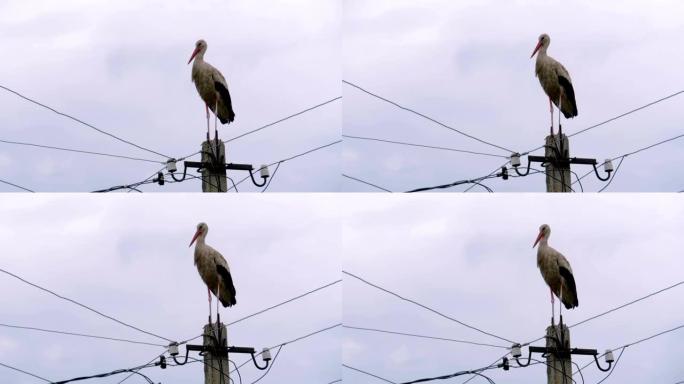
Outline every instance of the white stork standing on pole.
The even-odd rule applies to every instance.
[[[552,325],[554,317],[554,294],[558,297],[562,303],[568,310],[578,306],[578,300],[576,286],[571,266],[566,258],[559,252],[548,245],[548,241],[551,231],[549,225],[544,224],[539,227],[539,233],[534,243],[533,248],[538,244],[537,259],[537,264],[544,280],[549,287],[551,292],[552,314]]]
[[[188,62],[188,64],[194,60],[192,68],[192,79],[200,96],[204,100],[207,119],[207,140],[209,140],[209,108],[222,123],[223,125],[234,121],[235,115],[232,106],[232,102],[227,83],[223,75],[214,67],[210,64],[204,61],[204,55],[207,49],[207,42],[201,39],[196,42],[196,46]],[[215,118],[215,138],[217,138],[217,124]]]
[[[209,306],[209,323],[211,323],[211,294],[214,294],[224,307],[229,307],[236,304],[236,292],[228,264],[222,255],[213,248],[205,243],[205,239],[208,232],[208,227],[206,223],[199,223],[195,233],[189,246],[196,242],[194,254],[194,262],[203,281],[207,286]],[[219,307],[217,301],[217,321]]]
[[[546,51],[550,43],[550,37],[546,34],[541,34],[539,38],[538,42],[530,58],[537,54],[535,72],[543,89],[549,98],[549,104],[551,115],[551,134],[553,137],[553,107],[552,103],[556,105],[566,118],[571,118],[578,115],[577,104],[576,106],[575,95],[570,76],[568,72],[563,65],[551,57],[547,55]],[[559,114],[559,134],[562,133]]]

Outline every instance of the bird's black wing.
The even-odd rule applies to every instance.
[[[230,295],[228,303],[222,302],[223,306],[231,306],[236,304],[236,290],[233,283],[232,277],[229,271],[225,267],[221,265],[217,265],[217,271],[219,275],[223,281],[223,286],[228,289]]]
[[[215,81],[214,84],[215,88],[220,95],[222,99],[228,110],[228,116],[224,117],[228,120],[224,121],[222,118],[222,123],[224,124],[227,122],[234,122],[235,114],[232,107],[232,102],[230,94],[227,88],[223,83],[219,81]],[[223,117],[222,115],[218,117]]]
[[[559,265],[559,272],[565,281],[568,289],[573,295],[573,303],[572,307],[578,306],[578,302],[576,286],[575,282],[574,277],[571,271],[564,267]]]
[[[565,110],[563,112],[566,118],[577,116],[578,112],[575,99],[575,94],[574,89],[570,80],[562,75],[559,75],[558,78],[559,83],[563,90],[563,92],[570,103],[571,110],[567,114]]]

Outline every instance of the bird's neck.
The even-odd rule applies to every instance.
[[[205,236],[199,236],[196,241],[197,246],[204,246],[205,244]]]
[[[204,52],[199,52],[195,57],[193,63],[193,65],[197,65],[198,63],[202,63],[204,62],[203,57],[204,59]]]

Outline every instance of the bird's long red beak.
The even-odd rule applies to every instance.
[[[189,247],[193,244],[201,233],[201,231],[199,230],[197,230],[191,241],[189,245]]]
[[[542,42],[540,41],[539,41],[531,55],[530,58],[534,57],[534,56],[540,48],[542,46]]]
[[[199,47],[197,47],[193,52],[188,62],[188,64],[190,64],[199,51]]]
[[[543,232],[540,231],[540,232],[535,241],[533,245],[533,249],[535,247],[542,238],[543,236]]]

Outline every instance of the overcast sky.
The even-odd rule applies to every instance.
[[[94,198],[85,196],[43,196],[38,201],[32,196],[4,196],[0,203],[0,241],[3,245],[0,267],[31,281],[143,329],[173,340],[187,339],[201,334],[207,318],[207,292],[193,264],[193,248],[187,248],[198,222],[205,221],[210,227],[206,242],[222,252],[230,264],[237,292],[237,306],[221,310],[223,322],[229,322],[339,279],[340,273],[340,223],[327,196],[288,195],[244,197],[238,200],[195,197],[191,210],[179,204],[188,198],[183,195],[169,196],[131,195]],[[0,361],[51,380],[60,380],[137,366],[150,360],[165,348],[76,337],[0,327]],[[140,333],[27,285],[0,272],[0,323],[76,332],[165,344],[162,340]],[[316,293],[231,326],[228,330],[229,344],[258,348],[275,345],[341,322],[341,287],[339,283]],[[271,372],[260,382],[327,383],[340,377],[340,327],[284,347]],[[202,364],[191,364],[183,367],[151,368],[143,372],[156,382],[170,384],[202,381]],[[0,383],[35,384],[41,381],[0,366]],[[250,383],[262,374],[250,364],[241,369],[244,384]],[[120,375],[96,381],[100,383],[116,383],[124,377]],[[246,360],[247,355],[231,355],[238,364]],[[133,384],[145,382],[137,376],[126,381]]]
[[[0,83],[54,108],[163,155],[179,158],[197,151],[207,132],[204,107],[191,80],[191,67],[186,64],[198,39],[203,38],[209,43],[205,59],[220,70],[227,78],[237,118],[233,124],[219,128],[221,138],[228,139],[341,95],[340,17],[341,3],[335,0],[268,0],[255,5],[253,1],[107,1],[0,0],[0,44],[7,58],[0,63]],[[0,143],[0,178],[37,191],[88,191],[141,181],[158,170],[162,164],[79,154]],[[166,158],[142,151],[0,90],[0,139],[138,157],[163,162]],[[341,120],[341,100],[239,139],[227,146],[228,162],[260,164],[278,161],[339,139]],[[269,191],[329,191],[339,189],[339,146],[334,146],[283,164]],[[143,186],[144,191],[201,191],[201,184],[197,180],[161,187],[154,185]],[[0,191],[17,191],[14,187],[0,184]],[[243,178],[246,173],[233,171],[228,175]],[[244,183],[242,190],[256,189]]]
[[[624,1],[618,4],[590,1],[528,1],[370,0],[346,0],[343,15],[344,78],[369,90],[475,136],[514,151],[523,152],[541,145],[549,130],[548,100],[534,74],[534,61],[530,56],[541,33],[548,33],[552,39],[548,54],[560,61],[571,72],[580,116],[563,123],[565,133],[572,133],[683,89],[681,70],[684,60],[680,38],[684,33],[684,4],[677,0],[647,1]],[[507,159],[347,139],[343,151],[343,172],[394,191],[401,191],[487,175]],[[480,143],[344,85],[344,134],[469,150],[507,156],[509,152]],[[629,116],[571,138],[571,156],[594,158],[602,161],[684,133],[681,126],[684,93],[676,97]],[[679,191],[684,189],[684,179],[672,174],[684,158],[684,137],[626,159],[609,191]],[[537,174],[526,178],[504,181],[498,179],[486,183],[496,191],[545,191],[544,175]],[[345,178],[342,189],[346,191],[378,191],[366,185]],[[590,176],[583,180],[584,190],[595,191],[605,184]],[[582,174],[592,169],[577,165],[573,170]],[[465,185],[448,191],[463,191]]]
[[[567,257],[573,269],[578,289],[579,307],[571,311],[563,311],[565,323],[572,324],[682,280],[681,229],[684,225],[684,203],[676,196],[657,195],[640,197],[638,201],[627,195],[600,195],[571,198],[545,195],[493,196],[471,196],[454,199],[441,194],[411,199],[364,196],[345,208],[343,268],[379,285],[496,335],[522,343],[541,337],[550,322],[549,291],[536,267],[536,249],[531,249],[540,225],[547,222],[551,228],[550,244]],[[506,353],[504,349],[344,329],[344,363],[397,382],[440,375],[487,366]],[[511,344],[474,331],[345,276],[344,285],[344,324],[507,346]],[[684,299],[684,286],[680,285],[646,300],[571,329],[572,347],[597,349],[602,352],[683,324],[681,304]],[[684,329],[676,331],[626,349],[616,369],[607,383],[633,382],[673,383],[684,380],[684,370],[680,357],[684,351]],[[540,365],[521,369],[495,370],[485,373],[498,383],[545,382],[546,366]],[[345,369],[344,383],[381,383],[376,379]],[[585,383],[595,383],[606,375],[592,365],[583,371]],[[575,357],[573,361],[583,365],[592,361],[585,357]],[[448,382],[463,383],[465,377]],[[485,383],[480,377],[471,383]]]

